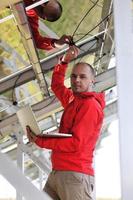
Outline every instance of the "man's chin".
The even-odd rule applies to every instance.
[[[74,89],[73,92],[76,93],[81,93],[83,91],[80,89]]]

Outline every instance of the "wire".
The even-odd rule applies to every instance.
[[[89,32],[92,32],[94,30],[101,24],[106,20],[108,20],[108,19],[112,14],[114,12],[109,13],[105,18],[104,18],[94,27],[90,30],[82,37],[76,41],[75,42],[75,43],[81,40],[86,36],[89,34],[91,33]]]
[[[97,3],[97,6],[101,8],[103,8],[103,6],[101,6],[101,5]],[[92,2],[93,4],[96,3],[92,0],[89,1]]]
[[[81,24],[85,18],[91,11],[96,5],[97,4],[99,0],[97,0],[93,6],[89,9],[80,21],[73,33],[72,35],[72,39],[73,38],[76,32]]]
[[[42,109],[43,109],[50,105],[55,101],[56,97],[56,95],[48,104],[43,107],[39,108],[40,109],[35,109],[33,110],[34,112],[39,111]]]
[[[83,36],[85,34],[83,33],[78,33],[73,36]],[[93,36],[92,34],[88,34],[88,35]]]
[[[15,81],[12,91],[12,101],[13,105],[17,105],[18,102],[15,100],[14,101],[14,97],[15,93],[14,94],[16,85],[22,74],[18,75],[18,76]]]

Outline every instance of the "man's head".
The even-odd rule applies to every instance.
[[[95,72],[91,65],[87,63],[81,62],[82,63],[77,63],[73,68],[71,75],[71,87],[73,91],[73,92],[77,93],[84,92],[91,92],[93,87],[93,85],[95,81]]]
[[[53,22],[57,20],[61,17],[62,11],[62,7],[60,3],[56,0],[49,0],[49,1],[41,5],[36,7],[35,9],[40,18],[44,19],[48,21]]]

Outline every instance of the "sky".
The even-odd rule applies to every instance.
[[[118,121],[113,121],[110,126],[109,129],[110,135],[103,139],[101,144],[101,148],[96,152],[95,161],[96,182],[96,191],[97,197],[111,198],[113,198],[111,199],[120,198],[121,194],[120,189],[120,180],[119,161],[119,157],[118,138]],[[0,199],[3,198],[15,198],[15,190],[1,175],[0,177]]]

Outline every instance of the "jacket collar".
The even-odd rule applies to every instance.
[[[88,92],[74,93],[74,96],[78,98],[92,98],[92,97],[96,99],[103,109],[105,106],[105,93],[103,92],[98,93],[93,91],[94,92]]]

